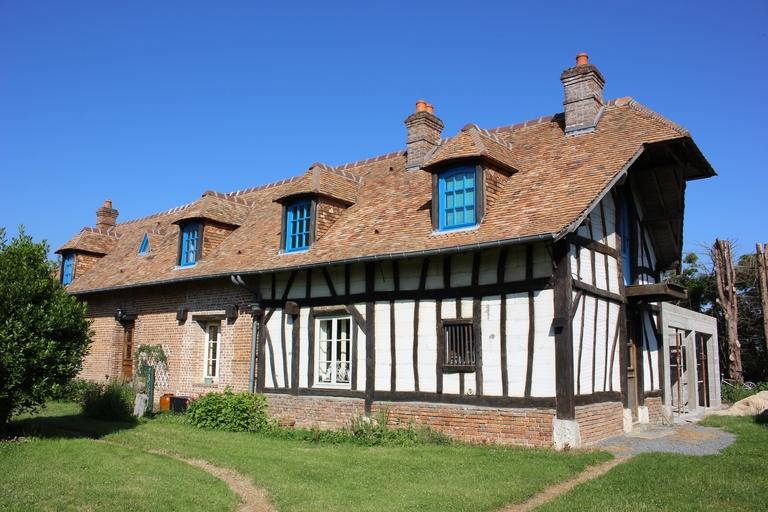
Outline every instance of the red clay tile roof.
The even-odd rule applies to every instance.
[[[242,198],[210,191],[204,193],[200,199],[184,208],[181,215],[173,222],[178,223],[192,219],[204,219],[231,225],[236,226],[240,226],[248,216],[250,204],[248,201]]]
[[[79,233],[56,251],[58,253],[62,253],[70,250],[87,252],[97,254],[108,254],[116,244],[121,235],[113,230],[103,230],[98,228],[88,227],[84,227]]]
[[[442,250],[453,250],[532,239],[553,239],[566,233],[595,203],[647,143],[689,138],[688,132],[628,98],[608,102],[595,132],[571,137],[564,136],[560,115],[491,130],[484,137],[498,137],[504,154],[498,157],[513,163],[517,172],[509,177],[481,224],[474,229],[442,233],[433,232],[430,217],[431,193],[431,175],[424,171],[405,171],[405,152],[397,152],[332,168],[322,167],[322,173],[342,172],[359,179],[355,201],[307,252],[284,254],[280,252],[282,206],[272,201],[277,197],[284,197],[303,182],[301,177],[227,194],[215,194],[217,198],[236,198],[245,202],[239,228],[226,238],[210,255],[193,267],[177,269],[178,227],[172,224],[195,210],[198,202],[144,218],[118,224],[113,248],[86,273],[76,278],[68,290],[78,293],[253,272],[263,272],[294,267]],[[136,251],[144,233],[150,228],[166,234],[153,236],[151,256],[137,258]],[[486,138],[481,139],[488,149]]]
[[[289,185],[275,194],[274,201],[281,202],[288,200],[293,197],[305,196],[314,194],[332,198],[348,205],[355,204],[362,181],[361,177],[347,171],[333,169],[322,163],[314,163],[307,172]]]
[[[423,168],[427,169],[456,160],[474,157],[482,157],[510,170],[517,170],[516,158],[513,150],[506,141],[497,135],[481,129],[472,123],[465,126],[457,136],[442,140],[426,157]]]

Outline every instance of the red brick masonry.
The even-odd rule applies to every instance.
[[[544,447],[552,446],[552,423],[555,413],[553,409],[522,408],[504,409],[446,404],[387,402],[380,402],[373,405],[373,413],[386,411],[389,424],[393,426],[410,424],[424,425],[444,433],[457,440],[472,443],[490,443]],[[319,397],[267,394],[270,416],[295,420],[296,426],[306,428],[314,426],[330,429],[338,429],[347,426],[352,418],[364,414],[364,400],[355,398]],[[576,416],[581,426],[582,438],[585,443],[591,443],[622,432],[622,407],[620,403],[602,403],[577,407]]]

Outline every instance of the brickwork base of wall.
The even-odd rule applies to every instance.
[[[645,400],[645,405],[648,409],[649,413],[649,419],[650,423],[661,423],[664,417],[663,410],[662,397],[646,397]]]
[[[537,447],[552,447],[552,423],[555,413],[553,409],[521,408],[508,409],[414,402],[376,402],[371,409],[373,413],[386,413],[389,426],[406,426],[411,423],[432,428],[445,434],[456,440],[469,443],[488,443]],[[270,417],[285,420],[301,428],[319,427],[325,429],[339,429],[348,426],[353,417],[364,414],[364,400],[357,398],[300,396],[276,394],[267,394]],[[576,418],[580,426],[582,439],[587,445],[622,432],[622,405],[611,402],[577,407]]]
[[[606,402],[576,407],[576,419],[579,424],[581,437],[583,445],[590,445],[609,437],[623,434],[623,408],[621,402]]]

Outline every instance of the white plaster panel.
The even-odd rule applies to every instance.
[[[391,350],[390,327],[390,306],[389,302],[375,302],[375,309],[375,389],[389,391],[391,388]]]
[[[554,314],[553,292],[551,289],[534,292],[535,318],[535,336],[531,396],[555,396],[555,349],[554,334],[551,325]]]
[[[423,259],[407,259],[405,260],[401,260],[399,265],[400,281],[400,288],[403,290],[414,290],[418,288],[421,269],[423,263]]]
[[[436,342],[436,302],[433,300],[424,300],[419,303],[419,332],[418,355],[419,379],[420,391],[427,392],[436,392],[436,365],[437,361]]]
[[[525,281],[526,274],[525,247],[521,245],[517,245],[509,247],[505,269],[505,282]]]
[[[533,250],[533,278],[540,278],[549,277],[552,273],[552,259],[547,245],[543,244],[535,244]]]
[[[508,382],[508,391],[510,396],[524,397],[528,352],[529,308],[528,293],[507,294],[506,344],[507,348]]]
[[[452,256],[451,261],[451,287],[463,287],[471,285],[473,258],[474,257],[472,253],[459,253]]]
[[[495,284],[497,281],[498,259],[500,255],[500,250],[496,249],[481,252],[480,272],[479,277],[479,285],[491,284]]]
[[[481,321],[483,372],[483,394],[491,396],[502,396],[502,386],[500,352],[501,348],[500,341],[500,309],[501,303],[500,296],[492,296],[481,299]]]
[[[395,308],[396,357],[396,391],[414,391],[413,352],[413,341],[414,301],[395,301]]]
[[[375,291],[394,291],[393,266],[392,261],[381,261],[376,267],[374,274]]]

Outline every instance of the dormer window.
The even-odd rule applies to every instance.
[[[62,285],[69,285],[72,281],[74,277],[75,257],[74,253],[69,252],[63,255],[62,263],[61,280]]]
[[[475,167],[460,167],[447,170],[438,175],[438,198],[439,230],[450,230],[474,226],[477,222],[477,183]]]
[[[285,206],[285,244],[284,248],[286,252],[290,252],[306,250],[310,247],[311,221],[311,201],[307,200],[303,200]]]
[[[143,256],[149,254],[150,250],[150,243],[149,238],[147,233],[145,233],[141,243],[138,250],[138,255],[139,255]]]
[[[178,264],[181,267],[192,266],[196,264],[201,253],[202,237],[202,224],[199,222],[189,222],[181,225],[179,257]]]

